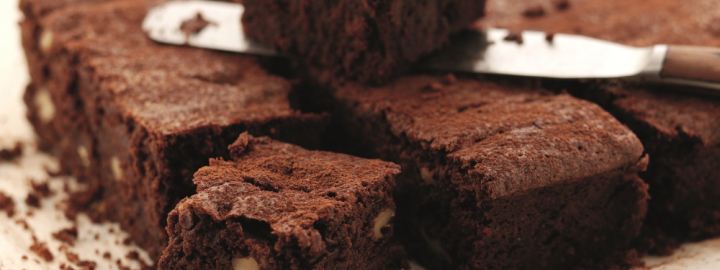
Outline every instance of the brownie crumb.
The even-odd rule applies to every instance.
[[[52,253],[47,247],[45,243],[37,241],[38,240],[34,238],[33,240],[33,244],[31,245],[30,250],[36,254],[41,258],[46,261],[49,262],[53,261],[54,257]]]
[[[550,44],[554,44],[555,33],[546,33],[545,40]]]
[[[128,259],[133,260],[139,261],[140,259],[139,253],[136,251],[131,251],[127,253],[125,257]]]
[[[554,2],[554,6],[556,10],[561,11],[565,11],[569,9],[571,5],[569,0],[557,0]]]
[[[54,193],[50,188],[48,183],[44,181],[40,182],[31,181],[31,186],[33,194],[34,192],[38,197],[42,198],[46,198],[51,196],[55,194]]]
[[[527,18],[537,18],[542,17],[546,15],[546,12],[542,5],[536,5],[538,6],[534,6],[530,7],[524,11],[523,12],[523,16]]]
[[[243,132],[239,137],[230,147],[231,155],[238,156],[240,156],[249,151],[251,147],[250,139],[250,135],[246,132]]]
[[[30,227],[26,220],[22,219],[19,219],[14,222],[19,225],[25,230],[30,231]]]
[[[118,259],[116,260],[116,264],[118,268],[118,269],[123,270],[130,270],[130,268],[124,265],[120,259]]]
[[[140,254],[136,251],[131,251],[126,254],[126,259],[135,261],[141,265],[141,269],[152,269],[151,265],[149,265],[144,261],[140,258]]]
[[[82,260],[76,263],[76,265],[83,269],[92,270],[96,269],[97,265],[97,263],[93,261],[86,260]]]
[[[504,39],[506,41],[514,42],[520,45],[522,45],[524,42],[523,37],[521,33],[514,32],[510,32]]]
[[[64,252],[68,261],[74,264],[75,264],[80,261],[79,256],[77,253],[72,252],[65,250]]]
[[[30,192],[27,196],[25,200],[25,204],[31,207],[39,208],[40,206],[40,197],[34,192]]]
[[[210,21],[204,18],[203,14],[199,12],[193,18],[183,21],[179,29],[185,34],[186,38],[188,38],[201,32],[208,26],[216,25],[216,23]]]
[[[21,260],[25,261],[29,260],[28,259],[27,255],[22,255],[21,258]]]
[[[78,236],[78,232],[76,227],[73,227],[69,228],[63,229],[52,234],[53,237],[58,240],[65,243],[72,245],[74,245],[75,242]]]
[[[0,211],[6,212],[6,213],[9,217],[13,217],[15,214],[15,203],[13,199],[5,194],[1,192],[0,193]]]
[[[105,259],[110,260],[112,258],[110,253],[106,251],[106,252],[103,253],[102,257]]]
[[[19,142],[17,142],[13,147],[9,148],[4,148],[0,149],[0,160],[9,161],[15,160],[16,159],[21,156],[22,156],[23,150],[23,144]]]

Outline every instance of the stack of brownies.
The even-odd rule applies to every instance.
[[[21,0],[23,41],[32,77],[25,96],[29,116],[43,148],[59,157],[63,170],[84,182],[85,189],[72,196],[73,210],[85,211],[97,220],[117,221],[156,261],[159,269],[404,269],[414,260],[428,269],[548,269],[629,267],[637,263],[637,251],[669,251],[678,241],[720,235],[720,145],[720,100],[646,86],[607,82],[563,83],[457,74],[413,72],[413,63],[448,43],[453,33],[472,26],[485,12],[485,0],[373,1],[245,0],[244,28],[247,36],[281,50],[289,59],[225,53],[153,43],[140,28],[146,12],[162,0]],[[660,42],[720,46],[720,1],[657,0],[633,3],[621,0],[529,1],[488,0],[488,15],[474,27],[497,26],[584,34],[637,45]],[[646,13],[648,6],[661,15]]]

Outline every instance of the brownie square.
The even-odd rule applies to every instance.
[[[317,72],[312,72],[316,80],[323,82],[346,79],[359,82],[378,83],[384,82],[397,73],[422,57],[444,45],[451,34],[467,26],[484,14],[485,0],[442,0],[420,1],[407,0],[389,1],[350,0],[346,1],[270,0],[244,0],[245,10],[243,22],[247,36],[258,41],[275,47],[283,52],[301,59],[303,64],[313,68]]]
[[[43,13],[28,13],[23,24],[24,46],[29,59],[32,75],[32,83],[25,96],[29,117],[38,135],[40,144],[58,156],[65,171],[78,177],[86,186],[85,190],[71,197],[74,205],[89,212],[96,219],[117,221],[130,234],[131,238],[156,258],[167,241],[164,229],[167,214],[179,200],[194,193],[192,174],[212,157],[228,156],[227,147],[240,133],[248,131],[310,146],[317,145],[325,124],[325,116],[300,112],[292,107],[290,97],[293,86],[288,80],[270,74],[260,65],[261,58],[220,53],[197,49],[163,46],[149,41],[140,27],[147,10],[155,1],[132,0],[118,1],[65,1],[69,5],[44,8],[50,1],[25,0],[23,6],[25,11],[50,10]]]
[[[297,146],[272,140],[266,137],[253,137],[243,133],[230,148],[231,160],[214,160],[195,174],[194,181],[198,187],[197,194],[179,203],[169,216],[167,229],[170,239],[159,264],[161,269],[401,269],[402,253],[393,239],[392,218],[396,210],[392,195],[396,184],[394,179],[400,172],[400,167],[392,163],[327,152],[309,151]]]
[[[650,156],[649,171],[642,176],[649,183],[651,198],[643,246],[655,252],[668,253],[682,240],[696,240],[720,234],[720,178],[720,171],[716,169],[720,164],[720,99],[709,96],[694,95],[686,87],[637,85],[618,83],[596,83],[591,87],[583,86],[572,91],[577,95],[599,103],[615,115],[639,136]],[[652,0],[635,3],[620,0],[598,1],[569,1],[569,9],[550,12],[544,17],[528,19],[520,15],[523,10],[538,4],[550,5],[552,1],[546,0],[523,2],[495,0],[488,7],[495,12],[482,24],[508,27],[516,30],[527,29],[538,29],[553,32],[577,33],[637,46],[649,46],[660,43],[685,45],[720,46],[720,2],[711,0],[683,1]]]
[[[398,232],[414,258],[432,269],[569,269],[583,266],[614,265],[623,264],[631,241],[638,233],[646,212],[647,186],[638,176],[647,163],[641,143],[635,135],[600,107],[564,94],[555,94],[524,86],[496,83],[470,78],[418,75],[403,77],[386,86],[374,88],[346,85],[335,90],[333,96],[339,105],[338,114],[349,133],[348,140],[375,155],[397,162],[403,166],[398,189]]]

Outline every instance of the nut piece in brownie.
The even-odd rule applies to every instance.
[[[643,177],[650,186],[650,199],[644,245],[652,251],[663,253],[669,252],[680,240],[695,240],[720,234],[720,178],[720,113],[720,99],[683,93],[682,87],[667,87],[614,84],[598,84],[595,91],[588,91],[587,87],[573,91],[579,95],[600,103],[633,130],[641,139],[650,156],[649,170]],[[532,2],[550,4],[551,0],[522,1],[495,0],[489,4],[492,14],[484,24],[517,29],[537,29],[552,32],[578,33],[637,46],[649,46],[657,43],[708,46],[720,46],[720,1],[710,0],[683,1],[651,0],[640,3],[620,0],[592,1],[570,1],[570,8],[562,11],[554,11],[542,18],[526,19],[519,14]]]
[[[292,142],[310,144],[318,138],[324,126],[323,116],[300,112],[291,107],[290,95],[292,86],[287,80],[268,74],[259,63],[260,58],[226,54],[197,49],[162,46],[149,41],[141,29],[141,23],[151,1],[127,0],[123,1],[76,1],[65,7],[56,6],[43,14],[28,14],[24,23],[25,48],[33,71],[32,84],[25,95],[29,117],[38,135],[40,143],[60,157],[63,169],[87,184],[88,190],[72,197],[76,204],[87,209],[94,218],[118,221],[135,241],[156,257],[167,242],[164,227],[167,214],[178,200],[194,193],[192,174],[212,157],[228,156],[226,147],[243,132],[268,135]],[[42,10],[50,1],[25,0],[26,10]]]
[[[253,137],[243,133],[230,148],[231,161],[215,160],[195,174],[194,181],[198,186],[197,194],[180,202],[168,217],[169,244],[160,260],[159,267],[165,269],[396,269],[401,267],[402,253],[393,239],[392,219],[396,210],[392,194],[396,184],[395,179],[400,172],[399,166],[388,162],[359,158],[341,154],[306,150],[298,146],[274,141],[266,137]]]
[[[397,193],[399,226],[396,230],[408,246],[412,256],[433,269],[564,269],[603,263],[623,263],[631,240],[638,234],[646,211],[647,187],[638,176],[646,164],[642,145],[636,136],[600,107],[564,94],[557,95],[520,86],[493,83],[476,79],[419,75],[404,77],[384,87],[368,88],[349,85],[337,89],[334,94],[343,121],[356,136],[350,138],[353,142],[362,143],[376,155],[402,164],[403,170]]]
[[[316,79],[322,82],[345,79],[361,82],[378,83],[383,82],[421,57],[439,48],[448,41],[451,34],[467,26],[484,14],[485,0],[441,0],[419,1],[410,0],[380,1],[357,0],[333,1],[292,0],[288,1],[272,0],[244,0],[245,10],[243,21],[246,34],[251,38],[263,43],[274,46],[281,51],[297,57],[306,65],[314,68]]]

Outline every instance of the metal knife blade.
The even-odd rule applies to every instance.
[[[681,77],[663,76],[665,60],[668,56],[668,52],[677,46],[658,45],[644,48],[632,47],[583,36],[564,34],[547,34],[543,32],[529,31],[514,33],[501,29],[488,29],[484,31],[468,31],[455,40],[446,48],[419,64],[419,68],[429,70],[495,74],[562,79],[601,79],[620,78],[639,79],[644,81],[685,85],[699,88],[693,92],[720,94],[720,79],[698,80],[692,77]],[[150,10],[143,23],[143,28],[150,38],[160,43],[189,46],[241,53],[265,55],[278,55],[275,51],[247,39],[241,26],[241,19],[244,9],[241,4],[200,0],[166,2]],[[181,30],[182,23],[195,18],[198,14],[210,21],[209,25],[197,33],[189,35]],[[713,77],[716,71],[704,72],[708,64],[694,66],[694,72],[704,73],[704,78]],[[701,57],[712,56],[716,49],[712,48],[700,53]],[[702,89],[715,89],[710,92]]]
[[[644,48],[631,47],[582,36],[562,34],[548,34],[536,31],[525,31],[521,33],[513,33],[503,29],[488,29],[483,32],[469,31],[464,33],[446,49],[441,51],[424,63],[425,68],[453,71],[458,71],[508,75],[564,79],[619,78],[659,74],[667,48],[663,46]]]
[[[157,42],[175,45],[181,45],[233,52],[264,55],[276,55],[275,51],[248,40],[245,36],[240,21],[245,8],[240,4],[210,1],[171,1],[159,5],[151,9],[146,16],[143,22],[142,28],[151,39]],[[204,29],[193,35],[188,35],[180,29],[183,22],[194,19],[199,13],[210,23]]]

